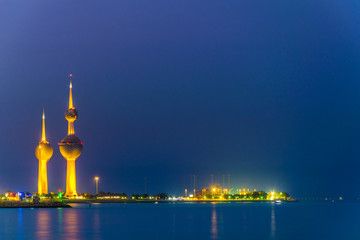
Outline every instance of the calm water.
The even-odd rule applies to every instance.
[[[276,204],[266,203],[194,203],[136,204],[93,204],[91,208],[87,205],[77,204],[71,209],[0,209],[1,218],[0,223],[0,239],[35,239],[39,240],[60,239],[82,240],[99,239],[190,239],[335,239],[360,239],[360,201],[339,201],[332,203],[328,201],[305,202]]]

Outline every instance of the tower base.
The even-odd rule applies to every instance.
[[[66,192],[65,196],[70,197],[79,195],[77,194],[76,185],[76,175],[75,160],[77,159],[67,159],[67,169],[66,188]]]
[[[39,160],[39,165],[38,182],[38,194],[40,195],[44,194],[48,194],[48,190],[47,175],[47,161],[41,160]]]

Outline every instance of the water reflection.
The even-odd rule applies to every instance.
[[[63,232],[63,210],[64,209],[60,208],[58,210],[58,232],[61,233]]]
[[[44,239],[44,240],[51,239],[50,220],[49,211],[46,209],[38,209],[36,210],[37,216],[37,224],[36,235],[37,239],[41,240]]]
[[[63,211],[63,219],[64,227],[63,239],[68,239],[75,240],[79,239],[80,228],[79,224],[78,213],[79,212],[74,209],[65,209],[67,210]]]
[[[271,211],[271,238],[274,239],[275,239],[276,226],[275,213],[275,207],[273,204]]]
[[[99,209],[96,209],[96,210],[95,214],[94,212],[93,223],[94,239],[102,239],[101,237],[100,222],[100,218]]]
[[[218,239],[218,224],[217,213],[215,204],[214,204],[212,209],[211,226],[211,239]]]
[[[19,208],[18,213],[18,239],[23,239],[23,212],[22,208]]]

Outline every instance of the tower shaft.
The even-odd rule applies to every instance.
[[[67,161],[67,169],[66,188],[66,195],[68,196],[72,196],[77,195],[76,184],[76,172],[75,163],[75,159],[72,159],[68,158]]]
[[[39,195],[46,194],[48,194],[48,190],[47,173],[47,161],[39,160],[39,167],[38,184],[38,191]]]
[[[74,125],[74,121],[68,121],[68,135],[75,134]]]

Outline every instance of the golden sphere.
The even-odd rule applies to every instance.
[[[66,110],[64,114],[65,117],[67,121],[73,122],[73,121],[77,120],[78,116],[78,113],[76,109],[74,108],[70,108]]]
[[[78,137],[73,134],[67,136],[59,143],[59,147],[60,151],[64,158],[69,159],[75,159],[79,157],[82,151],[82,145],[83,145],[81,141]]]
[[[36,146],[35,150],[35,154],[38,160],[47,161],[52,157],[53,153],[53,149],[49,143],[47,142],[41,142]]]

